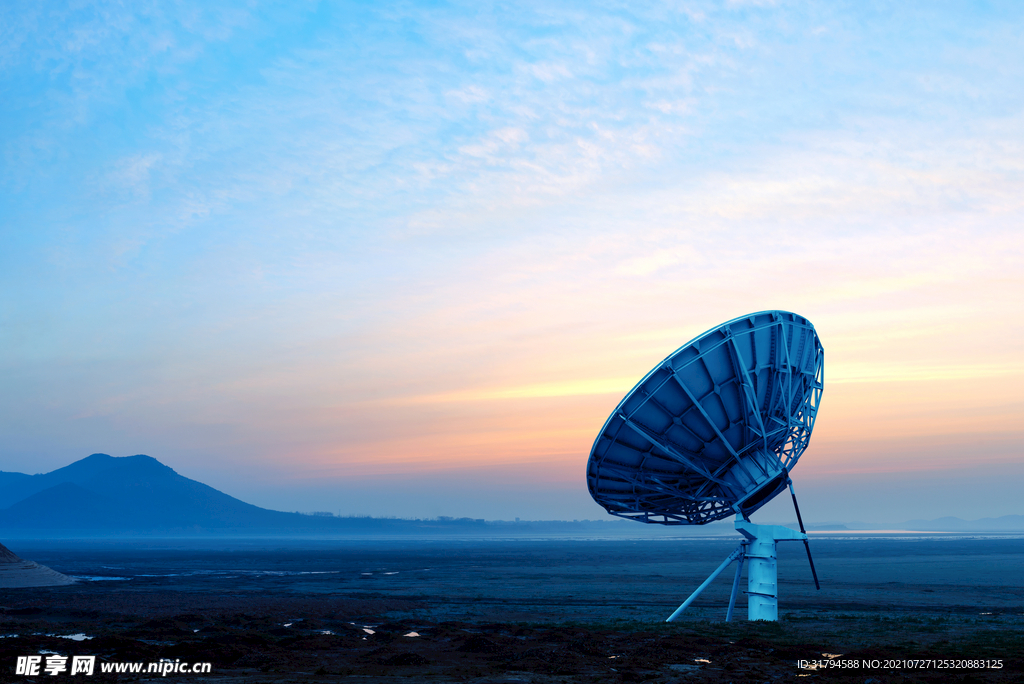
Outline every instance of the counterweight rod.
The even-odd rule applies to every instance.
[[[806,533],[795,494],[794,488],[791,479],[788,484],[792,497],[801,533],[806,534]],[[808,540],[803,539],[809,563],[817,590],[820,590],[820,585],[811,553]]]

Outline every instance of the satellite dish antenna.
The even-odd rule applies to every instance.
[[[665,358],[625,396],[602,427],[590,453],[587,468],[588,488],[593,498],[611,514],[643,522],[670,525],[701,525],[736,515],[735,527],[746,539],[666,621],[673,621],[733,560],[738,562],[726,620],[731,620],[743,564],[748,558],[748,619],[776,621],[778,615],[776,541],[803,540],[816,586],[820,588],[789,473],[809,443],[823,388],[823,348],[812,324],[801,316],[785,311],[763,311],[731,320],[700,335]],[[749,516],[787,488],[792,495],[800,530],[751,523]]]

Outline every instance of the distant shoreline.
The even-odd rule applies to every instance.
[[[470,544],[549,542],[553,543],[678,542],[733,543],[741,537],[732,530],[711,534],[632,534],[625,532],[616,535],[555,533],[512,534],[461,534],[454,532],[443,534],[312,534],[305,532],[286,534],[275,531],[260,534],[247,529],[229,532],[185,535],[164,533],[138,534],[133,533],[115,534],[28,534],[6,533],[5,538],[16,548],[44,548],[88,545],[109,546],[134,545],[140,548],[170,546],[188,547],[214,545],[219,547],[234,546],[241,547],[325,545],[343,544],[370,545],[434,544],[439,543]],[[1024,539],[1024,531],[926,531],[904,530],[809,531],[811,540],[828,541],[862,541],[866,540],[893,541],[924,539],[935,541],[981,539]]]

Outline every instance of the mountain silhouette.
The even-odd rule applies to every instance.
[[[932,520],[910,520],[901,524],[900,529],[912,531],[948,531],[952,532],[959,531],[1017,531],[1024,530],[1024,515],[1007,515],[994,518],[984,518],[977,520],[969,521],[954,517],[945,517]]]
[[[637,535],[640,527],[627,521],[537,521],[520,523],[490,522],[467,518],[440,518],[433,520],[405,520],[389,518],[347,518],[272,511],[252,505],[182,475],[146,454],[116,458],[106,454],[94,454],[50,473],[32,475],[0,471],[0,537],[73,537],[155,535],[165,536],[218,535],[405,535],[463,534],[476,535],[588,534]],[[846,523],[848,529],[881,529],[1008,532],[1024,530],[1024,515],[1010,515],[971,521],[951,517],[934,520],[915,520],[887,526]],[[688,533],[732,533],[731,524],[716,523]],[[679,528],[645,529],[643,534],[679,534]],[[818,527],[832,529],[845,527],[837,523]]]
[[[29,476],[19,473],[0,473],[0,525],[2,530],[56,530],[106,532],[175,532],[262,529],[274,530],[287,529],[304,530],[323,526],[325,521],[310,516],[268,510],[244,502],[197,481],[182,476],[153,458],[143,455],[115,458],[105,454],[94,454],[86,458],[49,473]]]
[[[27,475],[22,473],[0,472],[0,537],[76,537],[154,535],[162,536],[233,535],[355,534],[484,533],[485,521],[466,518],[427,520],[404,520],[391,518],[339,517],[273,511],[249,504],[202,483],[179,475],[173,469],[146,455],[115,457],[105,454],[94,454],[46,474]]]

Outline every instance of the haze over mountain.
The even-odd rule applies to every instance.
[[[426,534],[437,533],[484,534],[592,534],[657,536],[732,533],[730,521],[686,528],[639,524],[611,518],[599,521],[560,521],[509,523],[469,519],[404,520],[388,518],[345,518],[274,511],[251,505],[197,481],[184,477],[152,457],[141,455],[117,458],[104,454],[95,454],[49,473],[33,475],[0,471],[0,533],[5,537],[63,535],[120,535],[143,534],[172,535],[209,534]],[[972,521],[949,517],[932,520],[916,520],[890,525],[843,523],[808,524],[808,530],[825,532],[844,529],[972,532],[1024,530],[1024,515],[1011,515]]]
[[[182,476],[169,467],[146,455],[115,458],[106,454],[94,454],[67,466],[45,474],[27,475],[22,473],[0,472],[0,533],[7,537],[30,536],[59,536],[235,534],[243,535],[441,533],[456,531],[461,534],[485,531],[483,520],[447,518],[431,520],[402,520],[390,518],[346,518],[275,511],[251,505],[197,481]],[[594,523],[603,526],[617,523]]]
[[[117,458],[104,454],[95,454],[50,473],[29,476],[21,473],[0,472],[0,523],[7,529],[124,531],[181,531],[205,529],[303,527],[309,517],[263,509],[241,501],[199,482],[182,476],[153,458],[143,455]]]

